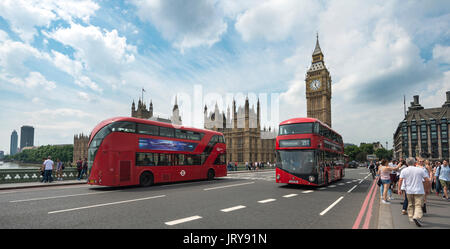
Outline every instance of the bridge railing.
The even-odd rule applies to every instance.
[[[14,183],[35,182],[40,182],[43,178],[39,169],[2,169],[0,172],[0,184],[9,183]],[[78,172],[75,168],[68,167],[63,170],[62,175],[64,180],[74,180],[77,178]],[[53,170],[52,176],[55,181],[57,177]]]

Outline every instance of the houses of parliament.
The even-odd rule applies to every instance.
[[[259,98],[256,104],[256,110],[253,103],[251,108],[248,98],[246,98],[244,105],[238,107],[234,99],[232,105],[232,111],[228,108],[226,113],[219,110],[217,103],[213,111],[208,112],[207,106],[204,107],[204,128],[221,132],[223,133],[226,141],[227,149],[227,162],[236,162],[240,163],[260,161],[261,162],[275,162],[275,155],[276,131],[270,127],[261,128],[261,115]],[[305,79],[307,106],[307,116],[319,119],[331,127],[331,77],[329,72],[324,63],[324,56],[320,47],[317,35],[316,45],[312,55],[312,62]],[[172,115],[170,119],[166,119],[153,116],[153,104],[150,100],[148,110],[143,98],[138,100],[137,107],[133,100],[131,107],[131,117],[147,119],[181,125],[182,121],[180,116],[176,97],[172,111]],[[83,134],[74,135],[74,146],[73,161],[87,157],[87,150],[88,136]]]

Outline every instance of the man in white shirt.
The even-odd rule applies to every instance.
[[[53,181],[52,176],[52,172],[54,163],[51,159],[51,156],[48,156],[47,160],[45,160],[43,164],[44,166],[44,177],[43,182],[51,182]]]
[[[424,195],[425,194],[423,181],[429,182],[429,177],[422,168],[415,167],[415,159],[411,157],[406,160],[408,167],[402,170],[400,174],[400,178],[398,186],[398,190],[399,194],[402,194],[402,190],[406,191],[408,202],[408,208],[407,210],[410,221],[414,221],[418,227],[422,226],[420,219],[422,218],[423,214],[422,208]],[[419,163],[422,159],[419,159]]]

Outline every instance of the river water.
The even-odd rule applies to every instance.
[[[3,169],[35,169],[39,168],[38,166],[26,165],[22,165],[12,162],[0,162],[0,170]]]

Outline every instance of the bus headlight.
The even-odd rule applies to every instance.
[[[309,176],[309,180],[310,182],[314,182],[315,181],[315,177],[313,176]]]

